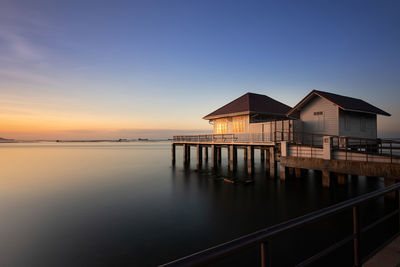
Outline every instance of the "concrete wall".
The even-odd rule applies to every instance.
[[[303,131],[307,133],[311,133],[331,135],[339,135],[339,122],[338,115],[339,111],[338,106],[327,100],[323,98],[318,96],[314,96],[306,106],[301,110],[300,114],[300,118],[303,123]],[[315,113],[318,113],[322,111],[322,115],[315,115]],[[322,123],[317,120],[322,118]]]
[[[369,138],[373,139],[377,138],[377,118],[376,114],[370,114],[355,112],[351,112],[347,111],[339,110],[339,135],[342,136],[356,137],[365,138]]]

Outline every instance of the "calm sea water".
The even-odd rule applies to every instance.
[[[198,172],[195,167],[195,153],[193,149],[191,168],[183,169],[181,149],[177,147],[177,165],[172,169],[170,142],[141,143],[56,143],[0,144],[0,266],[155,266],[257,230],[379,188],[383,188],[383,179],[361,177],[348,180],[347,185],[335,185],[330,189],[322,188],[320,177],[312,172],[299,179],[289,178],[284,182],[267,177],[256,156],[254,183],[248,184],[241,182],[249,178],[244,169],[243,157],[239,149],[239,169],[234,177],[228,172],[226,150],[220,169],[215,173],[207,163]],[[321,245],[330,243],[329,238],[338,239],[343,234],[351,232],[351,213],[347,213],[282,237],[272,242],[273,262],[278,265],[290,265],[321,249]],[[361,210],[365,222],[387,211],[387,203],[382,199]],[[255,248],[233,258],[236,265],[257,265],[259,248]],[[339,257],[347,264],[352,265],[351,246]],[[239,182],[235,184],[224,182],[222,178],[237,178]]]

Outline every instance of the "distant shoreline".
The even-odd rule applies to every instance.
[[[19,143],[39,143],[43,142],[60,143],[102,143],[106,142],[119,143],[142,142],[155,142],[170,141],[173,139],[128,139],[108,140],[17,140],[0,138],[0,144]]]

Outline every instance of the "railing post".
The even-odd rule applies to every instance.
[[[393,161],[392,158],[392,141],[390,144],[390,155],[391,165]]]
[[[353,240],[354,248],[354,266],[356,267],[360,266],[359,249],[360,230],[359,213],[359,206],[354,206],[353,209],[353,234],[355,235]]]
[[[269,242],[267,241],[261,243],[261,267],[264,267],[271,266],[271,260],[270,249]]]
[[[395,195],[396,204],[395,204],[398,210],[398,229],[400,232],[400,189],[398,190],[396,190]]]
[[[323,159],[327,160],[331,160],[332,158],[332,137],[330,136],[324,136],[323,139]]]

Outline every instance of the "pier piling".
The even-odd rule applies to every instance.
[[[274,147],[270,147],[269,149],[270,161],[270,168],[269,166],[270,172],[270,178],[275,178],[275,173],[276,167],[275,156]]]
[[[295,168],[295,177],[297,178],[301,178],[301,168]]]
[[[265,150],[261,148],[260,149],[260,159],[262,166],[264,164],[265,158]]]
[[[281,161],[279,165],[280,175],[279,177],[281,181],[285,180],[287,175],[288,169],[282,161]]]
[[[183,147],[183,162],[185,166],[189,164],[190,162],[190,145],[184,144]]]
[[[323,187],[329,187],[330,185],[330,172],[327,170],[323,170],[322,173],[322,183]]]
[[[201,145],[197,145],[197,167],[198,169],[201,168],[202,164],[202,147]]]
[[[234,145],[230,145],[229,148],[229,170],[232,172],[236,171],[237,163],[237,149]]]
[[[268,174],[269,176],[270,166],[270,153],[269,149],[267,150],[265,150],[265,160],[266,158],[265,163],[265,170]]]
[[[217,156],[217,160],[218,164],[221,164],[222,160],[222,154],[221,156],[222,152],[222,148],[220,147],[216,147]]]
[[[337,180],[338,184],[346,184],[347,176],[346,174],[338,173],[337,176]]]
[[[217,165],[217,149],[215,145],[211,145],[211,168],[215,169]]]
[[[176,148],[175,144],[172,144],[171,147],[172,161],[172,165],[175,166],[176,160]]]
[[[254,165],[254,147],[250,146],[247,146],[247,171],[250,175],[251,174],[253,173]]]

